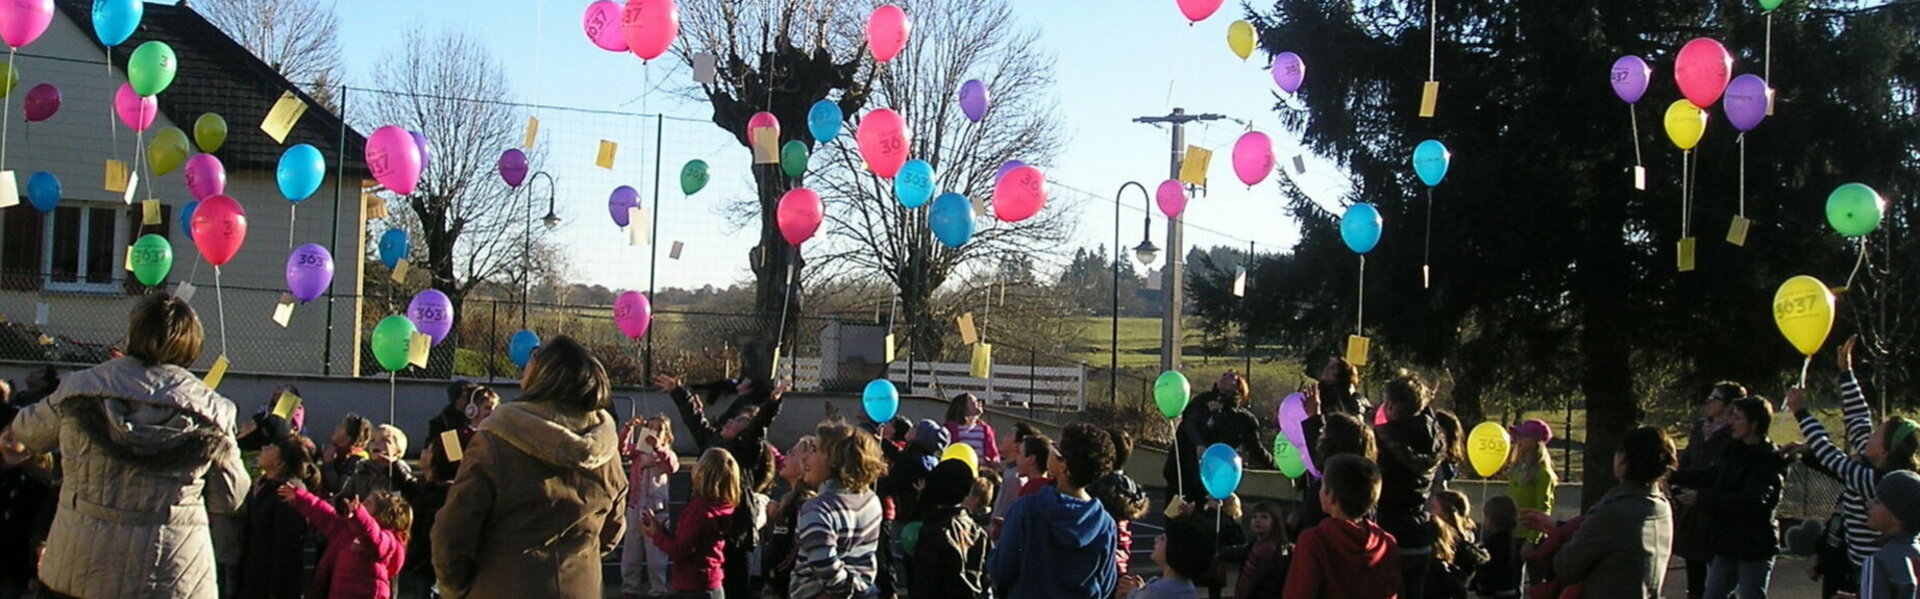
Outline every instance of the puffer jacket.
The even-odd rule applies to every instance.
[[[64,479],[39,578],[53,591],[74,597],[132,599],[214,599],[218,594],[208,514],[236,513],[251,487],[234,436],[235,407],[186,370],[175,366],[150,367],[124,356],[69,376],[48,400],[23,409],[11,427],[18,440],[35,452],[61,451]]]

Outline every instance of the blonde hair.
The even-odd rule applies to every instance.
[[[1558,479],[1544,443],[1537,443],[1531,452],[1520,450],[1517,444],[1513,467],[1509,468],[1508,476],[1511,480],[1523,484],[1535,484],[1541,476],[1546,476],[1546,486],[1556,486]]]
[[[411,506],[399,495],[390,491],[378,491],[369,495],[363,506],[382,528],[395,534],[401,546],[407,545],[411,538],[410,534],[413,518]]]
[[[390,424],[379,424],[372,435],[374,439],[384,438],[395,455],[405,456],[408,445],[408,438],[402,430]]]
[[[693,473],[694,496],[709,499],[728,506],[739,505],[741,497],[740,480],[740,470],[733,456],[724,449],[715,447],[705,450],[698,462]]]
[[[673,444],[674,438],[673,428],[669,419],[663,414],[657,414],[646,419],[643,424],[647,428],[651,429],[653,424],[658,423],[662,426],[659,427],[660,432],[657,436],[657,446],[663,449],[670,451]]]
[[[887,469],[877,442],[872,435],[852,433],[852,429],[843,425],[822,428],[817,432],[823,442],[831,477],[844,492],[859,493],[867,491]]]

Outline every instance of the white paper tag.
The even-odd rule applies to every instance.
[[[717,68],[716,57],[712,54],[704,52],[697,52],[691,58],[694,80],[698,83],[711,85],[716,82]]]
[[[140,179],[138,173],[129,173],[127,187],[123,194],[123,204],[131,205],[136,194],[136,190]]]
[[[648,208],[640,207],[631,207],[628,211],[629,216],[628,223],[629,242],[631,246],[642,246],[650,243],[650,212]]]
[[[1232,294],[1236,297],[1245,297],[1247,282],[1247,270],[1243,267],[1236,267],[1235,276],[1233,282]]]
[[[1306,171],[1306,167],[1303,155],[1294,155],[1292,158],[1292,163],[1296,174],[1304,174]]]
[[[674,241],[671,246],[669,258],[676,260],[680,259],[684,247],[684,243],[680,241]]]
[[[34,324],[38,326],[45,326],[49,321],[49,306],[45,303],[37,303],[34,320]]]
[[[196,290],[195,286],[189,282],[182,281],[178,283],[173,293],[174,296],[183,302],[191,303],[192,298]]]
[[[0,171],[0,208],[10,207],[19,204],[19,191],[17,185],[17,180],[15,172],[11,170]]]

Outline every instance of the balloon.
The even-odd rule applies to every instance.
[[[912,134],[903,118],[891,109],[882,108],[870,112],[860,123],[856,132],[856,142],[862,157],[872,171],[882,178],[892,179],[907,159]]]
[[[512,188],[517,188],[523,184],[528,175],[530,167],[526,154],[520,148],[512,148],[503,152],[497,163],[497,169],[504,182]]]
[[[1019,160],[1009,160],[1001,165],[996,171],[995,179],[994,180],[996,184],[1010,172],[1021,167],[1030,166],[1026,163]]]
[[[663,54],[670,48],[678,33],[680,19],[676,3],[672,0],[628,0],[621,15],[622,35],[627,48],[644,60],[649,61]]]
[[[834,138],[840,133],[844,115],[837,104],[829,100],[819,100],[809,110],[807,120],[809,131],[815,141],[825,142]]]
[[[625,291],[617,297],[613,307],[613,319],[620,330],[630,339],[637,339],[645,335],[650,325],[652,317],[651,303],[647,296],[637,291]]]
[[[867,38],[870,49],[876,60],[881,63],[888,63],[903,50],[910,36],[911,24],[904,10],[894,5],[884,5],[875,9],[869,19],[866,29]]]
[[[1243,467],[1241,458],[1232,447],[1223,443],[1216,443],[1207,447],[1201,457],[1200,468],[1200,476],[1203,485],[1210,496],[1218,500],[1225,500],[1236,491],[1242,479]]]
[[[40,171],[32,174],[27,181],[27,193],[30,204],[39,211],[44,213],[53,211],[63,196],[62,184],[54,174],[46,171]]]
[[[199,205],[199,200],[187,202],[181,209],[179,217],[180,219],[179,227],[186,238],[191,242],[193,238],[192,218]]]
[[[404,315],[390,315],[379,322],[371,335],[370,344],[372,352],[383,369],[393,373],[404,369],[409,365],[408,356],[412,336],[417,332],[416,325]]]
[[[780,164],[784,173],[790,177],[802,177],[806,172],[808,167],[809,151],[805,143],[799,140],[790,140],[783,145],[780,154]]]
[[[986,85],[978,79],[970,79],[962,84],[959,94],[959,103],[965,116],[971,121],[978,122],[986,116],[990,106],[989,91]]]
[[[966,464],[974,474],[978,476],[978,458],[977,453],[969,444],[962,442],[952,442],[941,453],[939,461],[955,460]]]
[[[155,175],[166,175],[182,167],[190,156],[191,144],[185,132],[175,127],[169,127],[159,131],[149,144],[147,157],[149,165]]]
[[[168,44],[157,40],[145,42],[138,46],[131,56],[126,67],[126,71],[129,83],[138,94],[144,97],[154,96],[168,88],[175,78],[177,63],[177,59],[173,50]]]
[[[1022,166],[1010,172],[996,184],[993,193],[993,206],[996,217],[1005,222],[1019,222],[1032,217],[1043,208],[1046,200],[1045,175],[1037,168],[1030,166]]]
[[[418,146],[406,129],[393,125],[379,127],[366,141],[365,148],[366,164],[376,180],[390,190],[401,195],[411,195],[419,182],[421,171],[421,157]]]
[[[1302,468],[1318,477],[1319,473],[1311,458],[1312,450],[1306,443],[1307,437],[1304,430],[1304,423],[1308,418],[1304,408],[1304,394],[1294,393],[1285,398],[1277,410],[1277,419],[1282,434],[1292,445],[1291,450],[1303,464]],[[1288,475],[1297,478],[1298,474]],[[1276,450],[1280,447],[1276,441]],[[1282,471],[1287,470],[1282,464]]]
[[[144,131],[150,127],[158,113],[157,102],[154,98],[139,96],[130,84],[123,83],[116,92],[114,104],[116,113],[124,125],[135,131]]]
[[[1232,52],[1243,60],[1250,58],[1256,42],[1256,32],[1251,23],[1243,20],[1237,20],[1229,25],[1227,35],[1228,44]]]
[[[1289,94],[1296,93],[1304,81],[1306,67],[1302,58],[1294,52],[1288,51],[1276,55],[1271,67],[1272,76],[1277,86]]]
[[[684,195],[690,196],[700,191],[708,184],[710,177],[707,164],[703,160],[693,159],[684,165],[680,175],[680,184]]]
[[[971,202],[963,195],[947,191],[934,200],[928,214],[928,224],[938,241],[949,248],[960,248],[970,239],[974,231],[973,213]]]
[[[1783,0],[1759,0],[1758,3],[1762,8],[1764,12],[1770,12],[1777,9],[1783,2]]]
[[[863,407],[870,421],[879,423],[891,420],[897,413],[899,401],[899,395],[897,387],[887,379],[877,379],[867,384],[863,391],[862,402]]]
[[[894,178],[894,188],[898,201],[906,208],[918,208],[932,199],[938,189],[934,177],[934,169],[931,164],[919,159],[913,159],[905,163]]]
[[[1733,79],[1725,90],[1723,108],[1730,122],[1738,131],[1749,131],[1758,126],[1765,117],[1770,103],[1771,91],[1766,81],[1754,74],[1745,74]]]
[[[628,48],[622,24],[622,6],[610,0],[598,0],[589,4],[584,14],[582,26],[587,36],[592,43],[601,49],[614,52],[626,52]]]
[[[1676,57],[1675,78],[1682,93],[1694,106],[1704,109],[1712,105],[1718,100],[1728,84],[1733,66],[1733,58],[1721,43],[1709,38],[1695,38],[1684,45]]]
[[[211,153],[218,151],[223,145],[228,136],[228,125],[224,118],[216,113],[205,113],[196,119],[194,127],[194,141],[202,152]]]
[[[293,297],[303,303],[314,300],[324,293],[333,280],[335,267],[333,258],[327,248],[319,244],[309,243],[295,248],[290,254],[286,264],[285,273],[289,291]]]
[[[1703,135],[1708,121],[1708,114],[1686,100],[1678,100],[1669,106],[1664,118],[1665,129],[1671,141],[1681,150],[1690,150],[1695,147]]]
[[[1382,404],[1375,408],[1372,425],[1377,427],[1386,425],[1390,421],[1385,405]]]
[[[1650,65],[1642,58],[1632,55],[1625,55],[1616,60],[1611,69],[1610,84],[1618,97],[1629,104],[1635,104],[1642,98],[1648,86],[1652,71]]]
[[[783,236],[791,245],[798,246],[816,234],[824,218],[822,201],[816,193],[806,188],[794,188],[785,193],[778,204],[776,217]]]
[[[517,367],[524,368],[529,364],[535,351],[540,347],[541,341],[538,335],[532,331],[523,329],[515,333],[509,340],[508,349],[510,359]]]
[[[283,154],[279,162],[276,172],[277,181],[283,196],[291,202],[297,203],[309,197],[318,190],[324,179],[326,167],[325,160],[320,151],[312,145],[302,143],[289,147]]]
[[[1508,431],[1497,422],[1482,422],[1474,427],[1468,437],[1468,454],[1470,465],[1483,478],[1489,477],[1498,472],[1505,464],[1509,454],[1511,442]]]
[[[771,129],[773,137],[777,139],[781,130],[781,125],[777,117],[769,112],[762,111],[752,114],[747,122],[747,130],[751,132],[761,129]]]
[[[1827,218],[1835,230],[1845,237],[1858,237],[1866,235],[1877,229],[1883,217],[1886,203],[1883,197],[1870,187],[1859,183],[1848,183],[1840,186],[1830,193],[1826,207]]]
[[[408,256],[410,249],[410,241],[408,235],[404,229],[396,228],[389,228],[382,236],[378,244],[378,253],[383,264],[390,269],[395,268],[400,260]]]
[[[223,194],[227,180],[223,163],[212,154],[196,154],[186,161],[184,177],[189,190],[196,199],[203,200]]]
[[[0,40],[4,40],[7,45],[16,49],[30,44],[44,33],[52,21],[54,10],[54,0],[10,0],[0,4]]]
[[[1156,379],[1153,390],[1154,399],[1159,410],[1167,419],[1178,418],[1185,410],[1191,397],[1191,386],[1187,378],[1180,372],[1170,370],[1164,372]]]
[[[429,142],[423,133],[413,130],[408,130],[408,133],[414,142],[419,151],[421,168],[423,172],[430,167],[432,160]]]
[[[1236,174],[1240,181],[1249,186],[1258,184],[1273,172],[1276,162],[1271,140],[1266,134],[1256,131],[1247,131],[1237,140],[1233,149],[1233,166]]]
[[[160,285],[169,273],[173,263],[173,255],[172,246],[163,235],[155,234],[147,234],[140,237],[129,250],[128,263],[137,280],[142,284],[151,287]]]
[[[640,195],[636,189],[630,186],[623,185],[615,188],[611,193],[608,202],[608,208],[612,221],[618,226],[623,228],[630,225],[630,210],[639,206]]]
[[[211,264],[217,267],[228,263],[243,245],[247,230],[246,213],[239,203],[228,196],[215,195],[201,200],[192,217],[193,231],[192,238],[203,257]]]
[[[1184,210],[1188,201],[1183,184],[1179,180],[1170,179],[1162,182],[1157,188],[1155,195],[1157,206],[1168,218],[1177,218]]]
[[[40,83],[29,89],[25,97],[23,106],[26,122],[40,122],[52,117],[59,110],[61,103],[61,93],[57,87],[49,83]]]
[[[110,47],[119,45],[128,39],[141,22],[144,11],[144,0],[94,0],[92,8],[92,24],[97,37],[103,45]]]
[[[1189,21],[1197,23],[1206,19],[1215,13],[1223,4],[1225,0],[1176,0],[1182,13]]]
[[[1282,473],[1290,479],[1296,479],[1307,472],[1307,465],[1306,458],[1286,433],[1282,432],[1276,434],[1273,444],[1273,452],[1275,465]]]
[[[437,346],[445,339],[454,326],[455,317],[453,305],[449,297],[437,289],[426,289],[413,297],[409,304],[407,316],[416,326],[420,332],[429,336],[431,345]]]
[[[1381,236],[1383,224],[1382,216],[1374,205],[1369,203],[1355,203],[1347,208],[1341,220],[1340,227],[1342,239],[1351,250],[1359,254],[1366,254],[1376,246]]]
[[[1425,185],[1432,187],[1440,185],[1449,169],[1451,153],[1441,141],[1429,139],[1418,144],[1413,154],[1412,163],[1417,176]]]

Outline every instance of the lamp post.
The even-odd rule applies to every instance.
[[[1120,238],[1121,219],[1120,212],[1122,197],[1129,187],[1138,189],[1146,202],[1145,221],[1142,244],[1134,249],[1142,264],[1150,264],[1158,250],[1150,241],[1152,197],[1141,183],[1129,180],[1120,187],[1115,196],[1115,207],[1112,273],[1112,301],[1110,355],[1110,407],[1117,406],[1118,378],[1117,346],[1120,291],[1118,287],[1118,280],[1122,268],[1129,268],[1121,257]]]
[[[529,192],[525,215],[525,230],[523,235],[522,260],[523,293],[522,302],[522,329],[527,328],[530,301],[531,279],[531,235],[533,219],[531,215],[535,197]],[[552,176],[544,171],[533,173],[532,180],[537,180],[544,176],[548,182],[547,200],[548,204],[548,213],[540,220],[547,230],[552,230],[562,221],[555,212],[556,194],[555,182]]]

